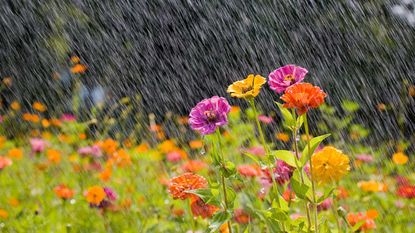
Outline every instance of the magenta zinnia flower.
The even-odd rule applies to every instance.
[[[214,96],[209,99],[205,99],[198,103],[191,111],[189,117],[189,124],[193,130],[197,130],[203,135],[211,134],[215,131],[217,127],[227,124],[228,120],[227,119],[227,115],[230,111],[231,108],[226,99],[222,97]]]
[[[39,153],[44,151],[45,149],[49,144],[48,142],[40,138],[33,138],[31,139],[30,140],[31,147],[32,149],[32,153]]]
[[[275,70],[269,74],[268,84],[272,90],[279,94],[280,93],[284,92],[288,87],[292,86],[292,85],[302,81],[308,72],[306,69],[295,65],[286,65]]]

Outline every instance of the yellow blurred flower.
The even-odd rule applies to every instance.
[[[363,190],[363,191],[368,192],[385,192],[387,191],[387,187],[386,184],[372,180],[368,181],[362,181],[358,182],[357,186]]]
[[[248,99],[256,97],[258,95],[262,85],[266,83],[266,79],[260,75],[256,75],[250,74],[247,78],[243,80],[237,81],[230,85],[227,90],[228,93],[231,93],[231,96],[234,97]]]
[[[9,158],[20,159],[23,157],[23,150],[19,148],[13,148],[9,150],[7,155]]]
[[[393,154],[392,159],[395,164],[402,165],[407,163],[409,158],[408,157],[408,156],[401,152],[398,152]]]
[[[3,148],[4,144],[7,140],[7,138],[3,136],[0,136],[0,149]]]
[[[349,158],[339,150],[331,146],[327,146],[312,156],[311,161],[313,168],[312,172],[313,178],[319,183],[324,183],[336,181],[340,180],[350,169]]]
[[[48,140],[49,140],[53,137],[52,133],[48,131],[44,131],[43,133],[42,131],[42,138]]]
[[[176,147],[175,143],[171,140],[167,140],[163,141],[160,145],[159,143],[159,147],[160,151],[164,153],[168,153],[176,149]]]
[[[0,209],[0,218],[5,219],[9,218],[8,217],[8,212],[6,210],[2,209]]]
[[[276,139],[277,139],[284,142],[288,142],[290,138],[290,136],[288,134],[284,133],[278,133],[275,135]]]
[[[16,110],[20,110],[21,107],[19,102],[15,101],[13,101],[10,106],[13,110],[18,111]]]
[[[45,112],[47,108],[46,107],[46,106],[41,103],[37,101],[33,103],[32,106],[33,109],[40,112]]]

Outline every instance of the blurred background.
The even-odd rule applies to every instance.
[[[352,120],[371,129],[374,134],[368,140],[388,139],[412,135],[415,127],[414,81],[415,77],[415,1],[409,0],[266,0],[247,2],[236,0],[216,0],[206,1],[184,0],[163,0],[141,1],[124,0],[99,2],[95,0],[2,0],[0,7],[0,77],[4,80],[1,91],[2,111],[6,111],[13,100],[19,101],[24,109],[29,109],[34,100],[48,104],[49,112],[80,112],[88,119],[94,105],[101,104],[109,108],[126,96],[138,98],[136,111],[145,116],[154,112],[156,119],[170,112],[187,115],[191,108],[202,99],[216,95],[227,96],[226,87],[234,81],[245,78],[249,73],[260,74],[265,77],[273,70],[283,65],[292,63],[307,68],[309,73],[305,80],[320,86],[329,94],[328,103],[336,109],[336,118],[346,114],[339,107],[344,100],[351,100],[359,104],[358,117]],[[267,87],[258,100],[261,108],[267,112],[276,110],[275,102],[280,98]],[[75,62],[86,67],[78,72],[73,72]],[[236,100],[228,98],[232,104],[240,104]],[[78,99],[78,106],[73,103],[74,99]],[[80,61],[73,61],[73,57],[78,57]]]

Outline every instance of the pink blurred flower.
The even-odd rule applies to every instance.
[[[11,160],[8,158],[1,156],[0,157],[0,170],[4,169],[4,168],[9,166],[12,165],[12,160]]]
[[[92,145],[94,146],[90,146],[82,147],[78,149],[78,153],[81,155],[92,155],[96,157],[101,157],[103,155],[100,147],[98,146],[100,145]]]
[[[294,65],[286,65],[284,66],[279,68],[270,73],[269,76],[268,83],[271,89],[277,93],[281,93],[285,91],[286,89],[294,84],[301,82],[304,78],[308,71],[304,68]]]
[[[327,198],[317,206],[317,210],[320,211],[328,210],[332,205],[333,203],[333,199],[331,198]]]
[[[273,122],[273,118],[271,117],[269,117],[265,115],[259,115],[258,118],[258,120],[264,123],[265,124],[269,124]]]
[[[61,121],[66,122],[76,121],[76,119],[75,115],[71,114],[63,114],[60,119]]]
[[[276,166],[273,170],[273,175],[276,182],[281,185],[289,181],[293,173],[294,170],[295,169],[283,161],[281,160],[277,160],[276,162]],[[272,185],[272,178],[269,171],[269,168],[263,168],[262,171],[262,175],[260,179],[260,182],[264,190],[263,191],[267,192]]]
[[[45,149],[49,144],[48,142],[40,138],[31,138],[30,141],[31,147],[32,149],[32,153],[40,153],[44,151]]]
[[[265,154],[265,149],[261,146],[254,146],[248,149],[246,149],[246,152],[253,155],[260,157],[264,156]]]
[[[178,162],[182,160],[182,158],[181,154],[177,151],[171,151],[173,152],[169,152],[166,157],[166,158],[168,161],[173,163]]]
[[[356,159],[360,161],[368,163],[373,162],[373,156],[368,154],[360,154],[356,156]]]

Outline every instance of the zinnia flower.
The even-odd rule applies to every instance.
[[[181,166],[182,169],[187,172],[197,172],[203,169],[208,167],[208,166],[205,162],[197,160],[189,160]]]
[[[40,138],[33,138],[29,140],[31,141],[30,142],[33,154],[34,153],[39,153],[44,151],[45,149],[49,144],[48,142]]]
[[[289,108],[295,108],[300,116],[305,113],[310,109],[319,107],[324,102],[324,98],[328,95],[323,92],[320,88],[309,83],[298,83],[286,89],[285,93],[280,98],[285,102],[282,107]]]
[[[289,181],[293,173],[294,170],[295,169],[283,161],[281,160],[277,160],[276,163],[275,168],[273,168],[274,178],[277,183],[281,185]],[[269,191],[268,190],[272,185],[272,178],[270,174],[269,168],[263,168],[262,170],[262,174],[263,174],[260,180],[260,182],[264,190],[265,191]]]
[[[261,173],[261,168],[257,165],[239,165],[237,168],[238,172],[243,176],[250,177],[255,177],[260,175]]]
[[[168,186],[169,192],[173,197],[175,199],[179,199],[183,200],[193,196],[195,195],[188,193],[185,192],[187,191],[197,189],[206,188],[208,183],[207,182],[205,178],[199,175],[190,173],[184,173],[183,175],[176,177],[172,178],[169,182]]]
[[[216,128],[224,125],[228,122],[227,118],[227,114],[228,114],[231,108],[226,99],[222,97],[215,96],[209,99],[205,99],[197,104],[191,111],[190,114],[189,123],[192,129],[199,131],[202,135],[206,135],[215,132]]]
[[[354,213],[350,213],[347,215],[347,219],[350,224],[351,225],[353,226],[362,221],[364,221],[363,225],[358,229],[364,232],[370,230],[375,229],[376,227],[376,225],[373,219],[369,218],[366,214],[360,212],[356,214]]]
[[[12,165],[12,160],[9,159],[5,157],[1,156],[0,157],[0,170],[2,170],[2,169],[11,165]]]
[[[415,185],[402,185],[397,189],[396,194],[401,197],[410,199],[415,198]]]
[[[54,189],[55,194],[60,198],[64,200],[66,200],[72,198],[75,192],[75,191],[69,188],[65,185],[63,184],[57,185]]]
[[[362,181],[358,182],[357,186],[363,190],[363,191],[370,192],[386,192],[387,190],[387,186],[383,183],[372,180],[368,181]]]
[[[320,151],[314,154],[311,159],[311,162],[313,166],[312,173],[313,177],[317,182],[322,183],[337,181],[341,178],[349,171],[350,167],[349,162],[349,158],[345,155],[339,150],[331,146],[327,146]]]
[[[232,84],[228,87],[227,91],[229,94],[230,92],[232,97],[242,98],[249,99],[256,97],[258,95],[261,88],[263,84],[265,84],[266,80],[265,78],[259,75],[255,75],[251,74],[245,79],[240,81],[237,81]]]
[[[237,223],[242,224],[248,224],[250,222],[251,218],[249,214],[245,211],[244,210],[239,208],[234,210],[234,218]]]
[[[190,205],[192,213],[195,217],[200,216],[203,218],[208,218],[212,216],[215,212],[219,210],[219,208],[218,207],[213,205],[207,204],[201,199],[198,197],[191,199],[191,203]]]
[[[408,161],[408,156],[401,152],[398,152],[394,154],[393,155],[392,159],[395,164],[400,165],[406,164]]]
[[[306,69],[298,66],[292,65],[287,65],[277,69],[270,73],[268,79],[269,77],[268,83],[271,89],[277,93],[279,93],[278,94],[283,92],[289,87],[293,85],[302,81],[308,72]]]
[[[100,157],[102,156],[102,152],[100,146],[98,145],[92,145],[94,146],[89,146],[83,147],[78,149],[78,153],[81,155],[92,155],[96,157]]]
[[[96,205],[97,206],[103,201],[107,194],[106,195],[105,189],[99,186],[91,186],[86,193],[86,198],[88,202],[92,205]]]
[[[265,124],[269,124],[273,122],[273,118],[270,116],[263,115],[259,115],[258,118],[258,120],[264,123]]]

